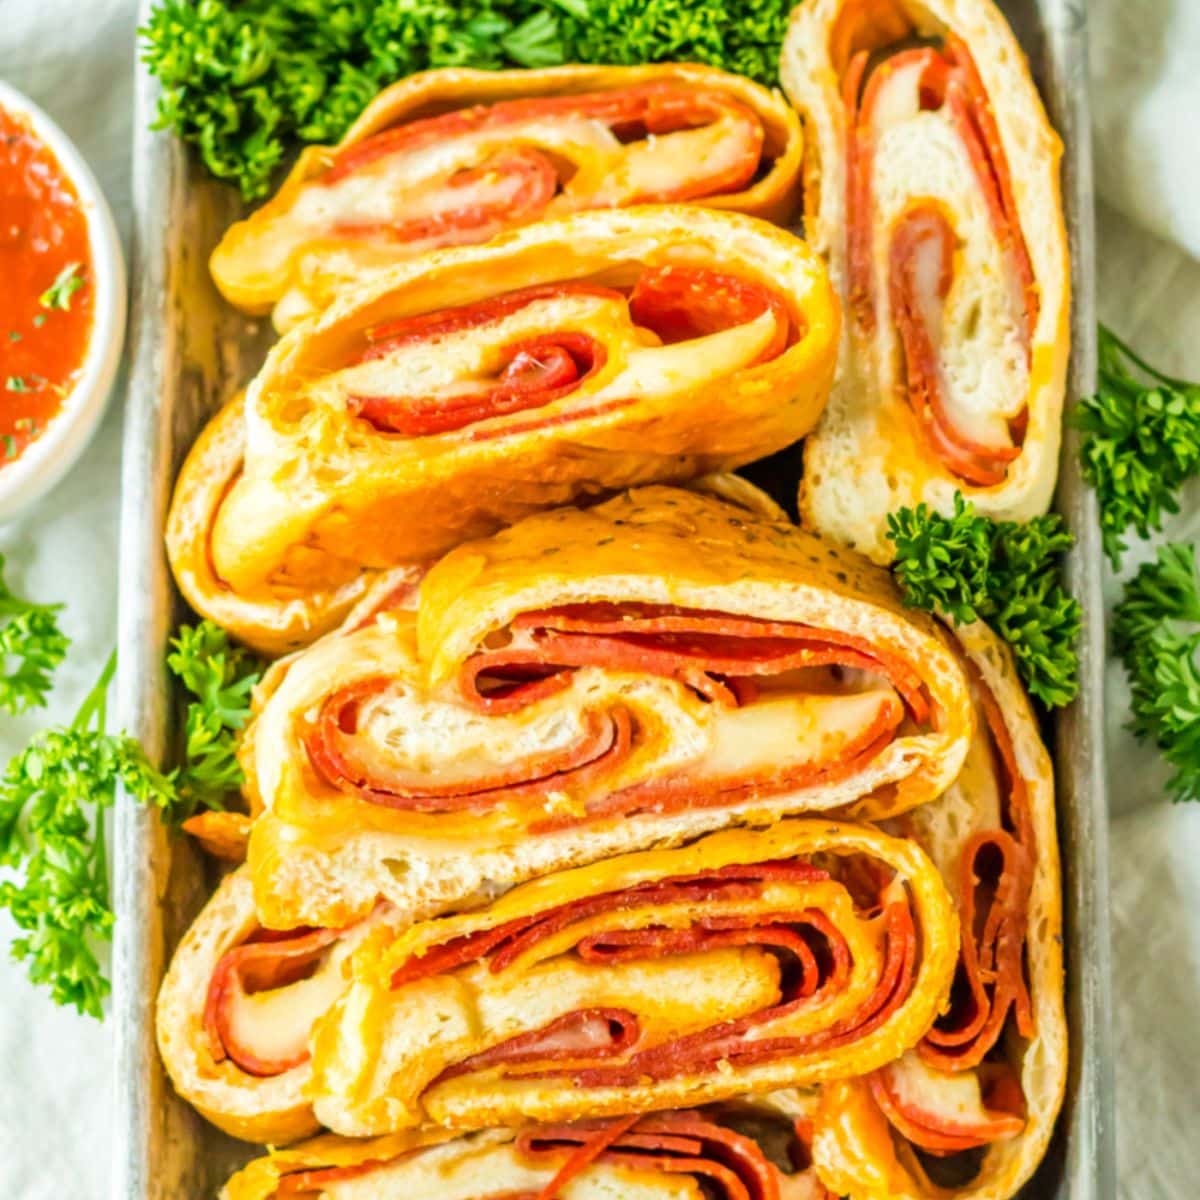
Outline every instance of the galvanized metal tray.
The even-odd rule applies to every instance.
[[[149,129],[157,107],[157,86],[142,67],[137,82],[135,123],[132,363],[126,420],[122,482],[117,719],[157,761],[169,762],[176,742],[179,706],[169,687],[163,660],[168,636],[183,612],[163,555],[162,532],[172,482],[185,452],[207,417],[255,370],[271,337],[264,323],[249,322],[219,299],[207,274],[207,253],[241,209],[233,190],[212,182],[176,138]],[[1066,910],[1066,944],[1071,1057],[1067,1101],[1050,1153],[1024,1195],[1029,1200],[1110,1200],[1114,1195],[1106,799],[1102,757],[1104,632],[1100,588],[1100,550],[1095,500],[1080,479],[1074,435],[1065,438],[1057,503],[1078,539],[1067,565],[1068,586],[1084,607],[1081,698],[1054,722]],[[112,1200],[196,1200],[210,1196],[251,1151],[211,1127],[174,1095],[160,1064],[154,1042],[154,999],[168,956],[210,889],[200,857],[186,842],[165,832],[156,816],[121,798],[117,812],[113,867],[115,913],[113,1029],[117,1047]],[[1069,400],[1092,391],[1095,369],[1092,187],[1086,65],[1085,0],[1000,0],[1029,57],[1054,123],[1066,145],[1063,186],[1072,255],[1074,298]]]

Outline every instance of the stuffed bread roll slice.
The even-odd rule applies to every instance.
[[[1006,648],[982,623],[960,627],[956,634],[969,664],[981,720],[963,774],[945,796],[899,819],[937,865],[958,906],[962,940],[950,1005],[915,1049],[866,1078],[827,1085],[817,1115],[816,1157],[827,1185],[854,1200],[1007,1200],[1030,1178],[1046,1150],[1063,1097],[1067,1065],[1061,942],[1061,895],[1051,763]]]
[[[810,1105],[800,1093],[782,1092],[703,1108],[479,1132],[457,1137],[447,1130],[408,1132],[362,1141],[325,1136],[252,1162],[228,1182],[220,1200],[472,1200],[684,1200],[832,1200],[810,1167]]]
[[[252,313],[273,312],[280,331],[328,303],[336,291],[368,270],[442,246],[484,242],[500,233],[542,219],[588,210],[652,203],[694,202],[787,223],[798,209],[801,145],[799,118],[782,97],[744,78],[701,65],[667,64],[643,66],[568,66],[544,70],[483,71],[450,67],[414,75],[380,92],[336,147],[307,147],[275,197],[249,218],[232,225],[211,257],[212,275],[227,300]]]
[[[155,1015],[160,1054],[177,1092],[209,1120],[235,1137],[257,1142],[284,1143],[316,1132],[319,1127],[304,1093],[310,1072],[308,1043],[311,1028],[346,986],[345,962],[371,929],[390,923],[399,928],[387,906],[382,904],[366,918],[343,928],[303,927],[286,931],[266,931],[257,920],[249,871],[244,866],[227,875],[178,945],[160,989]]]
[[[413,610],[385,610],[354,632],[330,636],[273,673],[247,734],[242,760],[262,810],[251,833],[249,851],[260,915],[268,926],[339,925],[366,915],[380,895],[406,913],[436,901],[453,904],[482,888],[719,828],[858,803],[860,813],[884,817],[932,799],[956,778],[970,741],[972,713],[965,673],[933,622],[902,606],[887,573],[788,524],[692,491],[651,486],[589,508],[541,513],[489,539],[461,546],[425,574]]]
[[[244,394],[240,393],[219,410],[193,444],[181,470],[167,520],[165,539],[169,561],[179,589],[190,605],[256,651],[272,657],[292,652],[338,626],[369,592],[376,573],[364,571],[329,589],[300,589],[280,575],[254,595],[239,594],[228,587],[213,567],[211,536],[217,514],[228,491],[242,476],[245,442]]]
[[[784,85],[806,125],[806,236],[828,261],[834,282],[847,307],[837,379],[822,421],[806,445],[800,505],[805,522],[884,563],[893,553],[885,537],[887,513],[922,501],[949,512],[957,490],[992,517],[1025,520],[1047,509],[1056,477],[1068,340],[1069,273],[1058,176],[1061,143],[1048,123],[1021,50],[1004,18],[990,0],[804,0],[794,12],[780,63]]]
[[[877,1069],[920,1040],[945,1002],[957,952],[957,918],[937,871],[916,844],[873,829],[824,821],[785,821],[764,832],[719,832],[687,847],[625,856],[526,883],[482,909],[416,924],[397,938],[368,936],[353,963],[354,981],[314,1029],[311,1094],[321,1124],[343,1135],[366,1136],[435,1124],[461,1129],[645,1111],[727,1099],[741,1092],[798,1086]]]
[[[381,572],[366,569],[335,588],[314,591],[299,589],[282,574],[252,596],[234,592],[213,569],[211,538],[214,522],[225,496],[242,474],[245,440],[244,393],[237,394],[210,421],[191,448],[183,465],[167,519],[165,542],[174,577],[187,603],[256,651],[271,658],[291,653],[347,622],[353,625],[355,612],[377,610],[380,576],[389,577],[382,593],[395,595],[420,579],[423,566],[400,567]],[[782,509],[746,480],[731,474],[714,474],[690,481],[686,486],[780,519],[786,519]]]
[[[340,588],[366,569],[424,561],[537,510],[631,483],[688,477],[736,466],[791,443],[811,428],[825,399],[836,353],[838,308],[819,259],[789,233],[739,214],[676,206],[586,213],[528,227],[486,244],[440,250],[377,274],[277,344],[248,390],[243,468],[214,513],[209,543],[213,572],[234,593],[251,599],[284,585],[317,592]]]

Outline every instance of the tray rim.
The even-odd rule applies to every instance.
[[[133,161],[134,220],[129,384],[122,452],[116,712],[118,726],[139,739],[153,761],[162,761],[169,740],[172,709],[163,656],[176,603],[161,539],[175,453],[172,418],[185,379],[180,360],[187,336],[172,308],[180,261],[186,256],[186,220],[172,219],[189,211],[187,152],[174,136],[151,129],[159,88],[139,58],[135,86]],[[1067,1100],[1048,1160],[1022,1195],[1054,1196],[1054,1200],[1113,1200],[1116,1191],[1106,781],[1103,757],[1105,640],[1100,537],[1096,499],[1079,474],[1076,433],[1068,427],[1064,435],[1056,504],[1077,538],[1065,561],[1065,584],[1085,609],[1080,644],[1080,699],[1053,721],[1067,939],[1067,999],[1072,1048]],[[117,916],[112,959],[115,1065],[112,1200],[179,1200],[195,1124],[172,1093],[158,1059],[154,1035],[154,1001],[166,958],[167,925],[164,910],[174,857],[171,839],[156,816],[119,795],[113,827],[113,909]],[[1072,345],[1067,398],[1090,394],[1095,382],[1095,301],[1092,163],[1087,78],[1086,0],[1022,0],[1038,9],[1041,29],[1039,85],[1065,145],[1062,182],[1072,261]],[[140,0],[139,26],[144,23],[154,0]]]

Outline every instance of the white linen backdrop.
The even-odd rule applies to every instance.
[[[1109,675],[1109,752],[1113,863],[1119,1164],[1121,1200],[1191,1200],[1200,1168],[1200,1143],[1195,1136],[1196,1058],[1200,1043],[1200,810],[1171,807],[1162,797],[1163,772],[1152,750],[1137,746],[1123,728],[1125,693],[1119,667]],[[1171,372],[1200,379],[1200,26],[1200,5],[1193,0],[1091,0],[1099,219],[1100,315],[1154,363]],[[108,1196],[113,1081],[110,1028],[59,1009],[26,982],[23,968],[0,958],[0,1195],[28,1200]],[[119,383],[108,418],[78,469],[30,516],[0,527],[0,547],[12,585],[29,596],[65,601],[64,626],[74,640],[48,714],[0,719],[0,760],[8,760],[43,723],[68,720],[112,647],[115,625],[115,559],[121,391]],[[127,244],[129,223],[134,0],[0,0],[0,76],[37,100],[73,137],[101,180]],[[1200,490],[1191,491],[1189,513],[1172,522],[1171,536],[1200,537]],[[12,925],[1,922],[0,944],[8,942]],[[1109,578],[1110,603],[1118,588]]]

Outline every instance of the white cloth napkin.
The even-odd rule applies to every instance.
[[[46,993],[27,984],[24,967],[10,962],[5,951],[13,928],[5,917],[0,928],[0,1122],[0,1194],[18,1200],[99,1200],[110,1192],[112,1074],[111,1028],[55,1006]],[[0,552],[8,556],[7,579],[16,591],[41,600],[64,601],[63,627],[74,643],[59,675],[50,711],[16,719],[0,715],[0,763],[5,762],[44,724],[68,721],[99,673],[115,641],[117,509],[123,383],[118,381],[106,420],[80,464],[30,515],[0,526]],[[131,214],[129,164],[135,10],[131,0],[0,0],[0,77],[35,100],[77,144],[104,188],[127,247]]]
[[[1120,1189],[1123,1200],[1192,1200],[1200,1172],[1200,1142],[1192,1128],[1197,1110],[1195,1068],[1200,1041],[1200,810],[1173,808],[1162,800],[1163,773],[1153,750],[1137,746],[1123,729],[1125,687],[1115,664],[1109,677],[1109,768],[1112,811]],[[1100,305],[1102,317],[1164,369],[1200,378],[1200,266],[1180,250],[1200,253],[1200,0],[1091,0],[1098,185],[1106,203],[1100,211]],[[0,1195],[27,1200],[106,1197],[111,1139],[111,1046],[107,1028],[57,1008],[25,982],[23,969],[0,960]],[[125,234],[129,224],[129,149],[135,0],[0,0],[0,75],[38,101],[72,136],[99,176]],[[34,597],[65,601],[65,628],[75,640],[48,714],[50,721],[68,720],[111,649],[115,622],[115,546],[121,392],[118,388],[108,419],[80,467],[28,518],[0,528],[0,553],[8,554],[10,582]],[[0,761],[16,751],[46,716],[0,721]],[[1173,523],[1171,536],[1200,536],[1200,491],[1191,492],[1190,514]],[[10,927],[0,924],[0,945],[7,941]]]
[[[1135,223],[1200,259],[1200,2],[1188,0],[1091,0],[1089,11],[1093,72],[1093,116],[1097,142],[1096,178],[1103,197]]]
[[[1154,748],[1139,746],[1125,728],[1128,694],[1120,666],[1110,662],[1108,682],[1108,753],[1112,856],[1118,1178],[1121,1200],[1191,1200],[1200,1176],[1200,1145],[1193,1130],[1197,1104],[1196,1064],[1200,1059],[1200,810],[1163,799],[1166,772]],[[1099,307],[1100,317],[1160,370],[1200,381],[1200,73],[1200,4],[1193,0],[1091,0],[1093,93],[1097,181],[1104,201],[1099,214]],[[1168,523],[1165,537],[1200,541],[1200,486],[1185,492],[1183,511]],[[1129,554],[1122,578],[1153,554],[1152,547],[1137,547]],[[1120,595],[1120,584],[1109,572],[1105,593],[1110,606]]]

